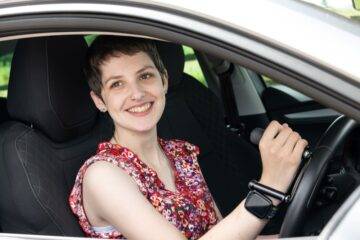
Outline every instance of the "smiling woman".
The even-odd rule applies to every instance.
[[[285,122],[311,142],[313,157],[302,170],[292,192],[292,200],[284,221],[281,213],[271,221],[263,233],[278,233],[282,236],[311,235],[320,233],[324,225],[360,182],[356,164],[359,134],[355,127],[360,118],[359,68],[356,60],[360,50],[360,27],[348,20],[299,1],[273,0],[255,0],[244,3],[241,8],[234,8],[231,1],[200,3],[192,1],[140,1],[28,1],[0,1],[0,43],[11,40],[17,43],[12,62],[7,96],[0,110],[9,110],[10,115],[0,126],[0,226],[3,233],[17,233],[72,236],[115,233],[134,238],[192,238],[239,239],[240,230],[251,231],[244,233],[253,238],[267,221],[253,216],[272,217],[277,200],[252,190],[248,199],[261,201],[263,212],[255,212],[250,203],[245,210],[243,202],[249,192],[247,185],[250,180],[259,179],[263,184],[284,192],[298,163],[296,158],[290,165],[271,160],[284,158],[288,149],[280,143],[285,139],[293,141],[298,137],[284,124],[271,123],[273,131],[268,131],[260,145],[261,151],[248,142],[248,136],[254,127],[265,128],[273,120]],[[88,35],[131,37],[155,43],[167,74],[162,73],[154,60],[142,52],[110,56],[101,66],[106,68],[106,76],[100,75],[100,88],[89,89],[82,69],[88,48],[83,36]],[[184,62],[194,60],[185,56],[182,45],[194,48],[207,88],[184,71]],[[290,91],[264,84],[263,75],[309,97],[300,99]],[[79,176],[71,198],[72,208],[66,203],[78,172]],[[136,138],[145,140],[135,146],[126,146]],[[347,115],[338,119],[327,132],[328,126],[341,114]],[[276,156],[274,146],[284,150]],[[81,185],[92,186],[82,193]],[[271,181],[281,176],[288,180]],[[150,132],[151,144],[145,144]]]
[[[69,198],[70,206],[79,219],[80,224],[86,234],[92,237],[110,238],[149,239],[167,238],[176,239],[210,239],[215,238],[236,239],[240,236],[246,239],[253,239],[261,230],[268,219],[274,217],[274,212],[260,212],[251,204],[259,204],[259,197],[265,201],[267,207],[274,209],[281,201],[270,198],[259,190],[249,193],[245,205],[241,203],[223,220],[221,215],[202,175],[197,159],[199,147],[182,140],[163,140],[158,138],[157,126],[165,106],[165,95],[168,89],[168,74],[158,53],[154,41],[135,38],[105,36],[98,36],[88,50],[85,66],[85,73],[91,88],[91,96],[97,108],[103,112],[108,112],[115,126],[113,136],[109,141],[99,144],[97,154],[86,161],[78,173],[75,185]],[[286,192],[299,166],[301,155],[307,143],[298,133],[292,131],[287,124],[281,125],[274,120],[265,131],[260,145],[263,167],[263,172],[260,181],[271,192]],[[136,228],[137,219],[142,219],[143,224],[141,229]],[[274,172],[279,170],[285,171],[281,177]],[[134,208],[127,208],[131,203]]]
[[[81,169],[74,188],[70,197],[70,204],[75,214],[79,217],[81,226],[86,233],[94,237],[120,237],[124,234],[129,238],[143,238],[148,230],[143,226],[144,233],[134,231],[132,215],[142,219],[144,224],[150,226],[151,221],[147,222],[143,219],[151,218],[154,213],[147,207],[148,203],[144,202],[126,176],[122,176],[103,163],[108,162],[123,170],[137,183],[138,187],[154,207],[169,220],[176,222],[176,226],[182,225],[182,232],[188,238],[195,239],[201,236],[204,230],[211,227],[216,221],[212,200],[204,180],[195,180],[201,177],[199,168],[189,165],[195,175],[191,178],[180,178],[181,175],[188,174],[185,166],[181,167],[176,165],[186,163],[177,156],[172,156],[172,151],[183,151],[184,158],[188,158],[188,151],[195,150],[194,146],[189,144],[186,151],[182,141],[170,142],[159,139],[159,145],[151,143],[157,143],[157,131],[155,127],[161,116],[165,105],[165,97],[168,87],[168,75],[154,45],[149,41],[132,38],[124,38],[103,36],[97,38],[89,50],[88,63],[85,68],[92,90],[91,95],[97,107],[103,112],[108,111],[114,122],[115,130],[113,138],[108,142],[99,144],[98,155],[88,160]],[[192,196],[209,209],[202,212],[201,222],[197,213],[185,208],[195,209],[199,207],[189,203],[190,199],[181,194],[168,194],[184,191],[189,181],[195,181],[199,183],[190,192],[196,191],[200,193]],[[128,212],[126,207],[130,202],[124,197],[118,202],[116,189],[122,189],[119,196],[129,196],[130,201],[139,203]],[[173,230],[166,230],[166,223],[164,229],[153,236],[169,236],[175,237]],[[188,224],[184,225],[177,219],[176,214],[183,214]],[[117,207],[117,220],[113,218],[108,210]],[[111,191],[114,202],[105,200],[108,194],[107,187]],[[109,151],[114,155],[116,161],[110,160],[104,155]],[[209,226],[204,228],[205,221],[209,221]],[[106,186],[105,182],[113,182],[110,186]],[[137,176],[137,171],[146,177]],[[150,187],[151,183],[161,186]],[[125,189],[133,189],[130,193]],[[108,228],[105,232],[103,224]],[[106,181],[93,181],[99,179]],[[168,158],[173,159],[169,163]],[[114,174],[114,178],[108,178]],[[207,196],[205,201],[203,194]],[[162,220],[158,223],[164,224]]]

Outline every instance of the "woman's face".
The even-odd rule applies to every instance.
[[[92,92],[91,95],[95,103],[99,109],[105,107],[111,116],[118,131],[125,130],[140,132],[146,132],[154,129],[162,114],[165,106],[165,94],[167,90],[167,77],[164,77],[164,83],[160,74],[150,57],[145,52],[140,52],[133,55],[128,55],[120,54],[117,56],[111,57],[101,66],[102,78],[102,89],[101,93],[103,101]]]

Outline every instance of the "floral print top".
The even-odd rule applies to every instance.
[[[80,226],[88,237],[105,238],[126,238],[121,233],[113,228],[110,232],[97,231],[95,227],[91,226],[86,216],[82,201],[82,185],[83,177],[87,168],[96,161],[106,161],[112,163],[126,172],[136,183],[140,191],[157,210],[172,224],[183,233],[186,238],[191,239],[198,239],[213,226],[217,223],[218,220],[214,209],[214,202],[204,179],[201,173],[197,158],[199,151],[198,147],[185,141],[179,140],[165,140],[158,138],[159,143],[173,168],[175,180],[176,191],[172,191],[168,190],[154,171],[138,158],[136,154],[129,149],[110,142],[101,142],[98,146],[97,153],[86,161],[80,169],[76,178],[75,184],[71,192],[69,199],[70,206],[74,214],[78,217]]]

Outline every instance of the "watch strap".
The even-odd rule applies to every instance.
[[[250,190],[256,190],[256,191],[268,196],[272,197],[281,201],[282,202],[289,202],[291,198],[291,196],[286,194],[279,191],[270,187],[264,185],[254,180],[253,180],[249,182],[248,186]]]

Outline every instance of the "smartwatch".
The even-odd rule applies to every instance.
[[[269,196],[277,199],[281,202],[289,202],[291,198],[290,195],[287,195],[277,190],[261,184],[254,180],[250,181],[248,186],[250,190],[246,198],[245,204],[245,208],[251,213],[257,217],[261,219],[270,219],[274,217],[278,209],[276,206],[274,206]]]
[[[246,198],[245,204],[245,208],[251,213],[257,217],[261,219],[270,219],[274,217],[278,209],[277,207],[273,205],[271,199],[255,190],[251,190],[248,194]]]

